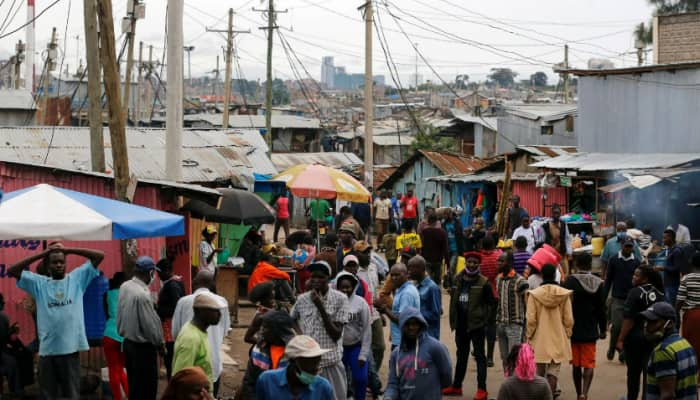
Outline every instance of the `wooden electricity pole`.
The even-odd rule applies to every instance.
[[[135,111],[132,118],[134,125],[138,127],[141,119],[142,109],[141,111],[142,103],[142,98],[141,87],[143,64],[142,62],[143,58],[143,43],[141,40],[139,43],[139,56],[137,65],[138,71],[137,75],[136,98],[136,104]]]
[[[88,118],[90,129],[90,141],[91,163],[92,171],[97,172],[104,173],[106,169],[105,165],[104,142],[102,122],[101,85],[101,73],[99,49],[99,36],[97,26],[97,21],[96,0],[84,0],[84,21],[87,69],[88,111]]]
[[[127,0],[128,7],[127,14],[127,18],[129,18],[129,30],[127,33],[128,46],[127,55],[127,62],[125,78],[123,117],[125,121],[125,125],[128,123],[131,86],[131,76],[134,60],[134,43],[137,17],[136,19],[135,11],[138,4],[138,0]]]
[[[229,9],[228,16],[228,26],[226,30],[216,30],[207,28],[207,32],[225,33],[227,36],[227,44],[225,57],[226,67],[225,71],[224,94],[223,114],[222,123],[222,129],[229,129],[229,114],[231,91],[231,85],[233,42],[234,34],[239,33],[249,33],[249,30],[241,30],[237,31],[233,29],[233,17],[234,13],[233,9]],[[217,59],[217,71],[216,75],[218,80],[218,56]]]
[[[368,188],[373,188],[373,119],[374,121],[373,82],[372,45],[373,11],[372,0],[370,0],[364,5],[365,19],[365,86],[364,91],[365,123],[364,134],[365,132],[364,145],[365,177],[365,182]]]
[[[125,122],[120,91],[120,80],[117,61],[111,0],[97,0],[97,13],[99,22],[101,38],[100,54],[101,62],[104,73],[104,83],[109,113],[109,123],[114,175],[115,196],[117,200],[127,201],[127,189],[129,182],[129,171],[126,136]]]
[[[288,10],[276,11],[274,7],[274,0],[268,0],[268,9],[259,10],[254,8],[253,11],[267,13],[268,23],[267,27],[261,27],[262,30],[267,30],[267,50],[266,73],[266,110],[265,114],[266,132],[265,138],[270,152],[272,152],[272,107],[273,85],[272,63],[273,47],[273,31],[279,27],[276,24],[276,19],[277,13],[286,13]]]
[[[51,73],[55,68],[56,53],[57,43],[56,44],[57,38],[56,27],[52,28],[51,42],[47,46],[47,55],[43,88],[43,124],[48,125],[50,121],[50,118],[48,110],[49,106],[49,90],[51,77]]]

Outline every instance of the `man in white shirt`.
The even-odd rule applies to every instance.
[[[688,227],[679,223],[675,225],[669,225],[666,229],[673,229],[676,233],[676,243],[680,245],[683,244],[691,244],[691,236]]]
[[[172,321],[172,329],[173,337],[176,338],[183,326],[193,318],[194,314],[194,310],[193,306],[195,297],[203,293],[214,298],[219,305],[221,316],[218,324],[210,326],[207,330],[209,343],[211,351],[212,373],[212,379],[214,383],[214,397],[217,397],[220,381],[219,379],[223,369],[223,363],[221,357],[221,350],[224,339],[227,336],[231,329],[228,303],[225,298],[215,294],[211,291],[215,286],[214,274],[207,271],[200,271],[193,280],[193,287],[194,291],[191,295],[185,296],[179,299],[176,306]]]
[[[535,248],[538,243],[544,242],[544,233],[539,226],[537,227],[531,225],[529,216],[523,216],[521,221],[521,225],[513,231],[512,241],[514,241],[520,236],[524,236],[527,240],[527,251],[532,254],[534,252]]]
[[[380,196],[373,202],[375,223],[378,237],[377,240],[378,245],[381,246],[383,236],[388,232],[388,225],[390,221],[392,204],[390,199],[387,196],[386,191],[381,191]]]

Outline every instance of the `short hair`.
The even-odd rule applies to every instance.
[[[555,203],[551,207],[551,211],[557,210],[561,212],[561,207],[560,205]]]
[[[516,249],[523,250],[521,249],[526,249],[528,245],[527,239],[526,237],[521,235],[517,237],[514,243]]]
[[[691,260],[691,265],[695,268],[700,268],[700,252],[696,252],[692,255]]]
[[[491,250],[495,248],[495,243],[494,239],[490,235],[486,235],[482,240],[482,247],[487,250]]]
[[[509,265],[512,269],[514,262],[514,256],[512,252],[511,251],[507,251],[503,253],[506,257],[506,259],[507,265]]]
[[[428,216],[428,223],[432,224],[438,221],[436,220],[438,219],[436,214],[433,213]]]
[[[636,225],[635,220],[630,218],[630,219],[627,220],[626,223],[628,229],[634,229]]]
[[[547,281],[550,282],[555,281],[556,275],[556,268],[553,264],[547,263],[549,264],[545,264],[542,268],[542,277],[543,281]]]
[[[650,235],[652,232],[651,228],[648,226],[646,226],[642,228],[642,232],[647,235]]]
[[[591,254],[587,253],[582,253],[577,256],[575,260],[576,262],[576,267],[579,269],[587,271],[591,270],[592,266],[592,258]]]
[[[250,301],[254,304],[259,303],[268,298],[275,297],[274,289],[275,289],[273,281],[267,281],[256,285],[250,290],[249,297]]]
[[[329,247],[336,247],[338,242],[338,237],[335,233],[331,232],[328,232],[324,240],[324,244]]]
[[[173,268],[172,262],[166,258],[162,258],[164,259],[159,260],[156,266],[161,272],[171,272]]]
[[[388,229],[389,233],[397,233],[397,229],[396,224],[392,223],[390,223]]]
[[[413,223],[412,221],[408,221],[404,220],[403,222],[402,220],[402,229],[405,230],[410,231],[412,228],[413,230]]]
[[[671,236],[672,240],[676,241],[675,240],[676,232],[672,229],[667,229],[662,233],[665,235],[667,234]]]

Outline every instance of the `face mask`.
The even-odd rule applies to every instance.
[[[617,234],[617,238],[620,240],[624,240],[627,236],[626,232],[618,232]]]
[[[300,382],[305,385],[308,386],[314,383],[317,378],[317,375],[314,375],[301,370],[297,367],[297,369],[298,373],[296,375]]]
[[[654,345],[655,345],[662,341],[664,337],[664,333],[670,321],[667,321],[664,325],[660,330],[653,332],[649,333],[651,332],[646,331],[646,327],[645,325],[644,335],[646,340],[650,343]]]

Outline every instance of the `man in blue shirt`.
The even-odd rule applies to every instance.
[[[662,268],[658,268],[663,271],[663,276],[664,288],[666,299],[670,304],[676,304],[676,300],[680,283],[681,274],[683,271],[685,262],[683,252],[680,247],[676,244],[676,232],[670,229],[666,229],[663,234],[663,240],[665,256],[665,264]]]
[[[392,282],[397,289],[395,290],[393,302],[391,310],[382,299],[378,300],[374,307],[381,313],[386,315],[391,320],[390,328],[391,336],[392,350],[400,344],[401,340],[401,331],[399,325],[399,314],[409,306],[420,310],[420,296],[417,289],[409,279],[407,268],[404,264],[396,264],[391,268],[390,273]]]
[[[627,226],[625,222],[618,222],[616,226],[616,235],[606,241],[603,251],[600,257],[604,267],[604,276],[608,266],[611,259],[617,256],[622,249],[623,245],[627,238]],[[633,253],[635,258],[641,262],[642,259],[638,244],[633,240]]]
[[[266,371],[260,375],[256,385],[257,400],[329,400],[334,397],[333,390],[328,380],[318,375],[320,370],[321,356],[330,350],[322,348],[311,336],[299,335],[290,340],[285,349],[285,356],[289,364],[284,368]],[[345,393],[338,397],[345,397]]]
[[[407,266],[410,278],[414,281],[419,293],[420,299],[420,311],[427,324],[427,333],[439,341],[440,339],[440,319],[442,311],[441,296],[441,290],[426,272],[427,262],[422,256],[416,256],[410,259]]]
[[[17,287],[29,293],[36,300],[39,347],[39,384],[43,398],[80,398],[80,374],[79,351],[89,350],[85,329],[83,303],[83,294],[93,279],[99,275],[97,267],[104,258],[104,253],[95,250],[71,248],[64,248],[61,243],[54,243],[47,250],[19,261],[9,268],[8,275],[17,279]],[[66,275],[66,256],[71,254],[78,255],[89,259],[85,263]],[[41,260],[49,276],[39,275],[28,270],[30,264]]]

